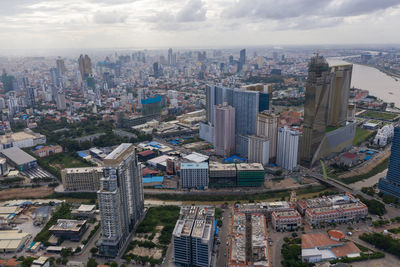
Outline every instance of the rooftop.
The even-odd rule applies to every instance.
[[[99,172],[103,172],[103,168],[101,167],[79,167],[77,168],[67,168],[62,171],[64,171],[69,174],[78,173],[82,173]]]
[[[17,147],[13,147],[11,148],[5,149],[1,151],[2,154],[9,159],[14,162],[18,165],[22,165],[33,161],[36,161],[36,159],[21,149]]]
[[[130,143],[122,143],[108,155],[104,158],[107,160],[115,160],[119,158],[126,150],[132,146],[134,146]]]
[[[241,164],[237,164],[236,167],[238,171],[264,171],[264,168],[261,163],[239,163]]]
[[[210,171],[236,171],[236,167],[235,164],[224,164],[217,162],[211,162],[210,161],[209,166]]]
[[[321,233],[311,233],[309,234],[304,234],[301,236],[302,242],[302,249],[326,247],[334,245],[338,245],[341,243],[339,242],[331,239],[327,234]]]
[[[208,156],[195,152],[192,153],[186,156],[184,156],[184,159],[186,159],[196,163],[200,163],[208,160],[209,158]]]
[[[71,231],[76,232],[80,231],[82,227],[86,224],[86,220],[74,220],[62,219],[58,219],[56,224],[51,227],[50,227],[49,231]]]
[[[204,163],[204,162],[202,163],[181,163],[181,170],[186,169],[208,169],[208,163]]]

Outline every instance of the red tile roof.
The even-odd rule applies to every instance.
[[[353,242],[349,241],[350,242],[347,242],[342,246],[331,248],[332,253],[337,257],[342,257],[346,256],[350,254],[358,253],[362,252],[360,250]]]
[[[138,155],[143,156],[143,157],[148,156],[153,154],[155,153],[151,150],[144,150],[146,151],[139,152]]]
[[[327,234],[313,233],[311,234],[303,234],[301,238],[302,240],[302,249],[321,247],[339,244],[340,242],[330,239],[328,235]]]
[[[328,235],[333,238],[340,240],[344,238],[345,236],[345,235],[342,231],[336,230],[330,230],[329,232],[328,230]]]

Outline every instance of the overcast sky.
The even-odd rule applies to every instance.
[[[396,44],[400,43],[400,0],[0,0],[0,49],[95,48],[130,48],[207,47],[301,44]]]

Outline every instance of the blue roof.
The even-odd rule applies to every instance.
[[[365,160],[370,160],[371,158],[371,156],[367,156],[366,155]]]
[[[80,151],[79,151],[77,152],[79,156],[83,158],[88,156],[89,155],[84,152]]]
[[[161,96],[153,96],[155,97],[150,97],[146,99],[141,99],[141,104],[149,104],[161,102],[162,99]]]
[[[179,142],[178,141],[170,140],[169,142],[175,145],[179,144]]]
[[[367,151],[366,154],[371,155],[375,154],[374,153],[373,151]]]
[[[147,145],[152,146],[159,145],[159,143],[155,141],[153,141],[148,143],[147,144]]]
[[[159,183],[163,182],[164,177],[162,176],[155,176],[151,177],[143,177],[142,179],[143,183],[148,183],[161,182]]]
[[[43,148],[45,146],[39,145],[35,147],[35,151],[36,150]]]
[[[247,160],[244,158],[242,158],[238,156],[235,155],[228,158],[226,158],[222,161],[225,162],[244,162]]]

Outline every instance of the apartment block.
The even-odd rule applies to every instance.
[[[209,178],[208,171],[208,163],[181,163],[181,168],[180,172],[181,178],[181,184],[182,188],[191,188],[204,189],[208,187]]]
[[[299,227],[301,226],[301,215],[296,210],[293,210],[289,211],[275,211],[272,213],[271,220],[273,227],[276,231],[290,231],[295,230]]]
[[[67,168],[62,170],[61,173],[62,182],[64,187],[64,190],[69,191],[97,192],[100,188],[100,180],[103,176],[103,167],[82,167],[80,168]]]

